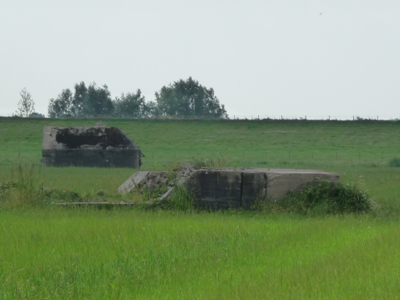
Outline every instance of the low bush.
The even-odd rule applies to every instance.
[[[390,160],[388,165],[390,166],[388,167],[400,167],[400,158],[392,158],[394,159]]]
[[[289,193],[284,199],[273,203],[267,203],[263,208],[271,212],[288,213],[296,213],[306,215],[319,215],[332,214],[355,213],[364,213],[369,212],[372,208],[370,198],[367,194],[354,185],[342,184],[331,184],[333,183],[323,181],[315,185],[310,185],[302,191],[294,192]]]

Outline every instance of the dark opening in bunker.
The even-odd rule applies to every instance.
[[[113,147],[125,147],[130,145],[130,141],[118,128],[114,127],[108,127],[104,128],[98,127],[93,127],[83,131],[76,128],[60,128],[56,135],[56,141],[65,145],[67,148],[72,149],[78,148],[84,145],[95,145],[100,146],[103,150],[110,146]]]

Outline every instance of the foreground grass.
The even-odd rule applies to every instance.
[[[364,216],[346,216],[308,219],[294,216],[257,216],[240,213],[214,213],[186,214],[170,212],[71,210],[37,208],[28,210],[4,210],[0,212],[0,299],[66,298],[71,299],[291,299],[400,299],[400,275],[398,267],[400,263],[400,227],[398,219],[386,220]]]

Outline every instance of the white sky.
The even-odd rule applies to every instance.
[[[215,93],[230,115],[252,117],[259,115],[272,117],[347,118],[354,116],[388,119],[400,117],[400,0],[394,0],[246,0],[153,0],[139,1],[71,0],[67,1],[49,0],[0,0],[0,116],[10,116],[16,111],[20,92],[25,86],[34,99],[36,111],[47,115],[48,99],[55,98],[63,89],[72,88],[77,82],[107,84],[113,97],[140,89],[148,101],[154,99],[154,93],[163,86],[191,76],[204,86],[214,88]]]

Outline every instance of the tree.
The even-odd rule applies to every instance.
[[[186,81],[180,80],[175,82],[167,87],[163,86],[160,91],[155,93],[157,103],[157,107],[161,115],[172,116],[178,116],[189,117],[193,116],[202,117],[212,117],[227,118],[227,113],[224,106],[220,104],[218,98],[214,95],[214,91],[212,88],[208,89],[204,87],[190,77]]]
[[[74,116],[73,101],[73,97],[72,92],[68,89],[64,89],[58,96],[55,100],[50,98],[50,102],[48,108],[48,114],[50,118],[70,117]]]
[[[88,90],[84,82],[82,82],[78,84],[75,84],[74,88],[75,90],[72,102],[72,106],[71,111],[72,115],[77,117],[80,116],[84,115],[85,106],[87,102],[88,94]]]
[[[95,117],[105,115],[111,115],[114,110],[114,105],[111,99],[109,91],[107,85],[103,85],[103,87],[97,87],[95,83],[88,86],[87,93],[87,97],[83,107],[83,112],[85,116],[93,116]]]
[[[64,89],[56,99],[51,99],[49,103],[48,112],[49,116],[53,118],[68,117],[85,117],[92,116],[94,117],[108,115],[112,115],[114,108],[114,104],[110,97],[110,93],[107,86],[97,87],[95,83],[90,84],[87,88],[85,84],[86,83],[82,82],[75,85],[73,94],[69,89]]]
[[[141,95],[140,89],[138,89],[136,93],[132,93],[122,94],[120,98],[116,98],[114,102],[114,116],[121,118],[136,118],[145,117],[149,113],[149,109],[145,101],[145,97]]]
[[[23,117],[28,117],[35,112],[34,104],[35,106],[35,104],[30,93],[25,88],[21,90],[20,94],[21,98],[19,102],[18,103],[18,108],[16,112],[14,113],[18,116]]]

